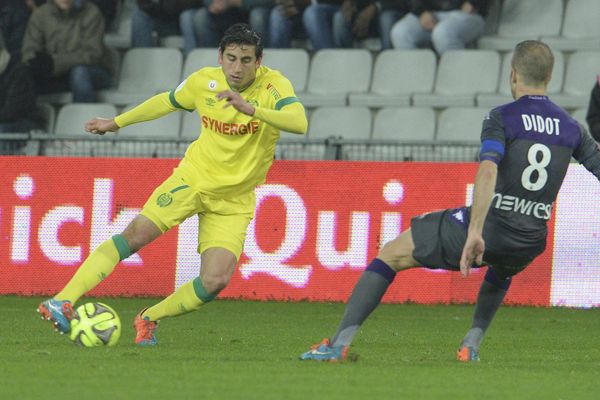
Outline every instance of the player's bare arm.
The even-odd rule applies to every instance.
[[[85,130],[93,134],[103,135],[107,132],[116,132],[120,127],[116,123],[114,119],[109,119],[97,117],[86,122],[85,126]]]
[[[496,183],[497,173],[497,166],[494,162],[487,160],[483,160],[480,165],[475,178],[475,182],[469,227],[466,242],[462,253],[460,265],[461,272],[464,277],[469,276],[473,263],[481,265],[483,261],[483,256],[485,249],[485,243],[482,236],[483,227],[493,196]]]

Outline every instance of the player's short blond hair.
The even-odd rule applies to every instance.
[[[552,52],[548,45],[540,41],[534,40],[526,40],[517,44],[514,50],[511,64],[513,68],[522,79],[525,85],[538,86],[544,86],[549,82],[554,64],[554,57]]]

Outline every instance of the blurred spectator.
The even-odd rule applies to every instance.
[[[73,102],[95,102],[95,90],[108,87],[111,82],[110,66],[111,68],[110,54],[103,44],[104,20],[96,5],[85,0],[51,0],[34,11],[28,23],[22,50],[22,59],[32,73],[38,94],[51,93],[69,90],[73,93]]]
[[[411,12],[394,24],[391,33],[391,40],[394,48],[407,49],[432,45],[436,52],[440,55],[449,50],[458,49],[463,49],[465,45],[475,40],[483,34],[485,25],[484,15],[486,15],[490,0],[412,0]]]
[[[342,47],[342,36],[345,30],[343,26],[343,18],[337,17],[333,17],[341,10],[344,0],[317,0],[307,7],[303,14],[303,23],[312,47],[315,51],[326,48]],[[369,0],[363,0],[364,3]]]
[[[268,43],[266,36],[269,33],[267,28],[268,24],[270,11],[275,4],[275,0],[205,0],[205,7],[198,10],[194,17],[194,25],[199,47],[217,47],[222,36],[227,28],[236,23],[245,22],[249,23],[253,30],[260,35],[263,41]]]
[[[382,49],[390,48],[389,32],[393,23],[408,11],[407,0],[388,0],[384,2],[372,0],[319,0],[309,6],[304,13],[303,18],[304,26],[307,32],[314,50],[336,47],[349,48],[353,46],[355,40],[379,36],[382,42]]]
[[[5,44],[1,32],[0,35],[0,133],[12,133],[27,132],[42,127],[38,120],[38,114],[34,89],[32,81],[27,68],[23,65],[19,59],[10,54]],[[14,153],[23,143],[19,143],[0,141],[0,154],[7,154]]]
[[[291,47],[292,38],[306,37],[306,35],[302,21],[302,15],[307,6],[310,5],[310,0],[275,0],[275,6],[270,11],[268,27],[269,27],[268,40],[268,47],[277,48],[287,48]]]
[[[156,45],[154,33],[160,38],[172,35],[182,35],[184,39],[184,53],[187,54],[194,48],[198,46],[193,20],[193,16],[198,9],[203,6],[203,0],[137,0],[137,5],[134,7],[132,15],[132,47],[152,47]]]
[[[600,75],[599,75],[593,89],[592,90],[588,109],[586,117],[586,120],[592,136],[597,142],[600,142]]]
[[[91,0],[99,9],[105,21],[105,30],[109,30],[113,25],[117,12],[120,7],[121,0]]]
[[[395,22],[405,15],[410,11],[410,0],[381,0],[374,3],[378,10],[379,14],[378,19],[379,29],[379,33],[381,40],[381,50],[390,49],[392,48],[391,36],[390,38],[392,28]]]
[[[0,33],[4,36],[5,47],[12,57],[20,58],[21,50],[27,24],[32,11],[36,6],[33,0],[28,1],[22,0],[3,0],[0,4]]]

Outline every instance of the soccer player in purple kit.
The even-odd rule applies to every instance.
[[[480,348],[484,335],[510,286],[512,276],[523,270],[546,248],[547,223],[572,156],[600,180],[600,152],[585,128],[546,96],[546,89],[551,77],[554,60],[550,47],[540,41],[528,40],[518,44],[515,48],[511,66],[510,81],[514,101],[494,109],[484,118],[481,137],[480,162],[475,181],[472,206],[433,212],[412,219],[411,227],[386,244],[364,272],[354,288],[337,331],[331,340],[327,338],[299,357],[304,360],[329,361],[342,361],[348,358],[348,349],[361,325],[376,307],[399,271],[419,267],[460,271],[464,277],[469,275],[471,268],[488,267],[478,295],[472,324],[459,346],[456,357],[460,361],[478,361]]]

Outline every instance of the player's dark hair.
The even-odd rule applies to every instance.
[[[517,44],[514,51],[512,59],[512,66],[521,77],[525,85],[540,86],[547,84],[550,79],[554,62],[554,57],[552,52],[548,45],[540,41],[534,40],[526,40]]]
[[[221,40],[220,45],[221,52],[224,52],[226,47],[233,44],[238,45],[248,45],[255,46],[255,54],[257,59],[262,57],[263,51],[263,44],[260,35],[251,28],[248,24],[243,23],[239,23],[233,25],[226,30]]]

